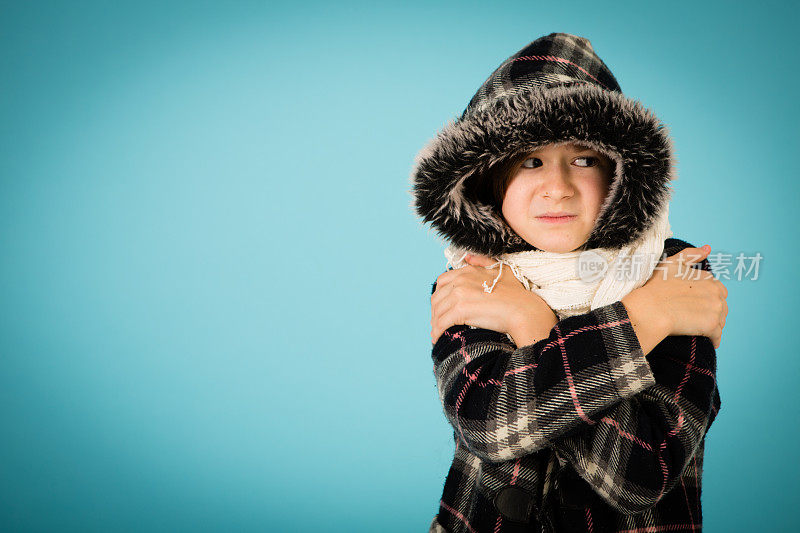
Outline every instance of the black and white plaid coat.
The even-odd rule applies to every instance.
[[[707,337],[669,336],[644,356],[623,304],[616,302],[558,322],[546,340],[517,348],[506,334],[467,326],[451,326],[432,347],[434,370],[444,412],[453,429],[455,450],[431,532],[621,532],[700,531],[703,523],[700,496],[705,436],[721,405],[716,382],[716,353]],[[614,177],[585,247],[616,249],[635,242],[669,204],[670,182],[676,178],[672,141],[665,126],[652,111],[622,93],[618,83],[586,38],[556,32],[536,39],[501,63],[477,91],[460,117],[449,123],[417,154],[411,172],[412,207],[455,247],[489,256],[537,249],[512,231],[487,193],[486,180],[497,164],[546,144],[569,141],[601,151],[615,163]],[[667,239],[664,252],[670,256],[690,244],[677,239]]]
[[[435,377],[446,417],[454,429],[455,454],[444,484],[439,510],[430,527],[431,532],[622,532],[701,531],[701,481],[705,435],[721,406],[716,381],[715,347],[707,337],[669,336],[644,356],[623,304],[618,301],[588,313],[563,319],[552,329],[548,338],[527,346],[516,347],[506,334],[469,326],[452,326],[438,340],[432,349]],[[664,250],[669,256],[690,245],[678,239],[667,239]],[[703,269],[710,270],[707,260],[702,262]]]

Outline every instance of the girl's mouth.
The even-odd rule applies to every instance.
[[[569,216],[545,216],[535,217],[539,220],[548,223],[554,224],[568,222],[573,221],[576,217],[574,214]]]

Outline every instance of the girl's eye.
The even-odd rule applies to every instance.
[[[591,156],[583,156],[585,157],[580,157],[575,160],[589,160],[594,162],[594,164],[592,165],[584,165],[587,166],[596,166],[598,163],[598,158]],[[578,165],[581,166],[585,166],[583,165]]]
[[[540,158],[532,157],[524,160],[521,166],[524,168],[535,168],[542,165]],[[599,163],[599,158],[592,156],[584,156],[576,159],[576,161],[585,160],[590,162],[586,164],[580,164],[577,166],[586,167],[597,166]]]

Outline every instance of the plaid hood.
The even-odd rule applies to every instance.
[[[411,174],[412,207],[421,218],[453,245],[472,252],[491,256],[537,249],[517,235],[505,221],[491,199],[468,191],[481,189],[470,186],[472,180],[485,180],[496,165],[546,144],[572,142],[585,145],[606,155],[616,164],[608,195],[586,244],[587,248],[619,249],[634,242],[650,227],[671,199],[669,182],[676,177],[672,142],[666,127],[652,112],[637,101],[623,95],[615,77],[593,49],[588,39],[564,33],[552,33],[533,41],[504,61],[479,88],[460,117],[451,121],[416,155]]]

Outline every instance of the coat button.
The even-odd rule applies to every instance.
[[[520,522],[528,522],[531,516],[534,506],[533,496],[519,487],[515,486],[508,486],[498,492],[494,498],[494,504],[498,511],[505,517],[510,520]]]

